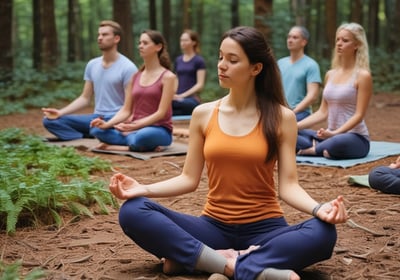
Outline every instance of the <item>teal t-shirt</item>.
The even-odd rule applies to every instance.
[[[292,64],[289,57],[285,57],[278,60],[278,65],[280,69],[282,78],[283,86],[287,102],[291,109],[295,108],[297,104],[298,104],[303,100],[307,93],[307,84],[312,83],[321,83],[321,77],[319,65],[313,59],[306,55],[305,55],[300,59]],[[311,114],[311,106],[308,110]]]

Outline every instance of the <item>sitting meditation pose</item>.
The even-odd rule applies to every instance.
[[[97,41],[99,47],[102,52],[102,56],[96,57],[89,61],[85,69],[84,76],[85,83],[81,95],[69,104],[61,109],[51,108],[41,108],[44,115],[43,122],[44,127],[58,139],[64,141],[85,138],[93,138],[90,132],[90,122],[94,119],[101,116],[105,120],[111,119],[122,106],[125,98],[125,91],[132,76],[138,70],[135,64],[117,50],[122,34],[122,29],[118,23],[110,20],[105,20],[99,24]],[[94,98],[94,110],[92,114],[77,114],[77,112],[87,107],[91,106],[93,100]]]
[[[298,122],[311,114],[313,103],[318,100],[320,92],[321,77],[320,70],[318,63],[309,56],[305,54],[305,47],[307,46],[310,36],[308,30],[302,26],[293,26],[290,30],[287,36],[287,47],[290,52],[290,55],[279,59],[278,64],[281,72],[284,91],[287,102],[289,106],[295,113]]]
[[[174,96],[172,104],[173,110],[173,115],[191,115],[194,108],[200,104],[200,97],[199,95],[204,86],[206,77],[206,68],[204,58],[199,54],[200,50],[200,42],[198,33],[192,30],[187,29],[181,34],[180,43],[182,54],[175,59],[174,69],[178,79],[178,86],[176,94]]]
[[[325,76],[325,86],[320,106],[318,110],[306,118],[298,122],[298,136],[296,148],[297,155],[308,155],[321,156],[332,159],[348,159],[363,158],[369,153],[370,147],[369,133],[364,118],[372,95],[373,85],[369,65],[368,46],[364,30],[358,23],[345,23],[338,28],[336,34],[336,42],[332,62],[332,67]],[[316,125],[327,120],[327,127],[316,130],[310,129]]]
[[[371,187],[384,193],[393,194],[400,194],[400,155],[396,160],[396,161],[392,163],[388,166],[378,166],[374,168],[370,171],[368,176],[369,184]]]
[[[160,32],[153,30],[146,30],[141,33],[139,44],[139,51],[144,63],[137,73],[133,76],[127,90],[124,103],[122,107],[114,117],[107,121],[100,118],[94,119],[91,123],[91,134],[102,142],[97,148],[107,150],[127,150],[140,152],[151,151],[157,151],[172,143],[172,108],[171,104],[173,96],[176,90],[177,80],[175,74],[169,70],[171,66],[166,43],[164,38]]]
[[[299,185],[296,164],[295,146],[297,131],[297,124],[294,112],[286,104],[278,67],[271,49],[262,33],[253,27],[240,26],[228,31],[223,36],[219,47],[218,76],[220,85],[228,91],[225,96],[215,101],[201,104],[194,109],[189,128],[190,133],[188,151],[181,174],[163,181],[144,184],[125,174],[117,173],[111,177],[109,189],[119,199],[126,200],[120,208],[119,222],[124,233],[143,249],[163,260],[163,273],[170,274],[204,272],[212,274],[209,279],[237,279],[244,280],[289,279],[293,280],[300,279],[298,272],[308,266],[330,258],[337,239],[336,224],[345,222],[348,218],[343,197],[339,196],[325,203],[318,203]],[[151,198],[176,196],[195,191],[199,187],[205,166],[207,171],[208,192],[206,202],[200,216],[188,215],[167,208]],[[280,199],[292,207],[313,217],[294,225],[289,225],[284,217],[280,203]],[[277,182],[273,179],[277,165]]]

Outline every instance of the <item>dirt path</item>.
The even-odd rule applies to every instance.
[[[207,279],[207,275],[187,275],[172,277],[167,277],[161,273],[160,261],[153,256],[145,252],[123,235],[117,221],[117,212],[113,211],[110,215],[97,215],[93,218],[72,219],[68,216],[64,217],[64,226],[59,229],[50,226],[28,229],[19,229],[15,236],[7,236],[0,231],[0,256],[3,261],[8,262],[22,259],[25,272],[39,266],[49,271],[49,279]],[[356,166],[348,169],[302,166],[298,166],[300,183],[315,198],[320,201],[327,201],[340,194],[344,195],[353,221],[364,228],[359,227],[355,228],[348,224],[338,226],[338,241],[332,258],[308,268],[304,273],[302,279],[398,279],[400,274],[400,197],[376,192],[367,188],[351,186],[347,183],[347,176],[365,174],[375,165],[387,165],[397,157],[389,157],[376,162]],[[88,156],[96,156],[113,161],[113,167],[143,182],[151,182],[174,176],[180,173],[185,157],[178,156],[159,158],[143,161],[121,156],[96,154],[86,151],[79,151]],[[400,110],[400,95],[379,94],[374,96],[368,112],[367,121],[372,140],[400,142],[399,116]],[[198,190],[194,193],[173,198],[159,199],[161,203],[174,209],[194,214],[199,214],[205,199],[207,180],[204,175]],[[48,135],[41,125],[41,113],[36,109],[25,114],[0,117],[0,129],[13,126],[24,128],[27,132],[42,135]],[[309,217],[283,204],[287,219],[291,224]],[[103,174],[102,177],[107,181],[111,174]]]

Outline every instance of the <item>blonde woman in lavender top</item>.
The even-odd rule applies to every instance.
[[[372,78],[369,65],[368,45],[363,27],[356,23],[341,24],[336,33],[336,44],[334,49],[331,69],[325,74],[325,87],[323,91],[323,95],[319,109],[311,115],[298,123],[298,135],[296,149],[297,155],[308,155],[321,156],[332,159],[344,159],[363,158],[369,153],[370,145],[369,132],[364,119],[373,90]],[[322,127],[316,130],[310,128],[316,128],[318,124],[327,121],[327,127]]]

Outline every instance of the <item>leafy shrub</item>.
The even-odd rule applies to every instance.
[[[90,175],[96,172],[110,170],[110,163],[96,158],[83,157],[77,153],[73,147],[60,147],[46,144],[39,136],[26,135],[21,129],[12,128],[1,131],[0,136],[0,176],[0,228],[6,228],[7,233],[14,233],[17,224],[36,224],[40,222],[62,224],[60,211],[67,210],[76,215],[82,214],[92,216],[91,211],[86,207],[96,203],[104,214],[108,213],[107,204],[117,208],[117,203],[109,191],[104,188],[104,182],[90,182]]]
[[[12,78],[13,82],[4,83],[0,83],[0,115],[6,115],[12,113],[21,113],[25,112],[27,108],[38,108],[45,107],[56,104],[60,102],[70,101],[78,96],[82,90],[83,86],[83,73],[85,64],[81,62],[75,63],[67,63],[61,65],[49,72],[42,73],[28,67],[21,67],[14,70]]]
[[[43,279],[45,276],[45,272],[42,270],[38,268],[34,269],[30,272],[22,277],[20,271],[22,264],[20,260],[12,264],[7,265],[1,261],[0,262],[0,279],[5,280],[10,280],[23,279],[28,280]]]

